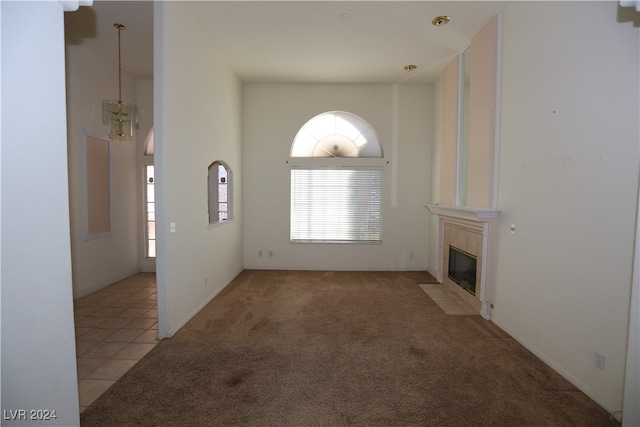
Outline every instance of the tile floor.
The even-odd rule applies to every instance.
[[[461,298],[450,290],[444,284],[418,284],[446,314],[457,315],[479,315],[478,311],[468,304]]]
[[[76,333],[76,346],[79,398],[79,403],[81,412],[94,401],[145,355],[157,344],[157,315],[156,282],[155,273],[140,273],[74,302],[74,309]]]

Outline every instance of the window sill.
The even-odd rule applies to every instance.
[[[219,227],[231,222],[233,222],[233,218],[231,218],[231,219],[214,223],[209,223],[207,227],[207,229],[211,229]]]

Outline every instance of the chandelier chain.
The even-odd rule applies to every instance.
[[[121,31],[125,29],[125,26],[121,24],[117,23],[113,24],[118,30],[118,71],[119,79],[118,84],[119,88],[118,90],[119,94],[118,96],[118,100],[121,104],[122,100],[121,91]]]

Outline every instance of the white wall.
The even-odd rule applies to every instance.
[[[2,90],[1,205],[2,231],[1,293],[2,297],[1,318],[2,349],[1,353],[2,425],[27,425],[70,426],[79,425],[79,415],[74,332],[68,195],[63,8],[61,2],[2,2],[0,6],[2,47]],[[30,419],[13,420],[10,412],[21,409],[56,410],[56,420],[34,421]]]
[[[155,34],[154,117],[156,178],[158,218],[157,228],[158,248],[157,269],[160,337],[171,336],[242,270],[242,210],[243,168],[241,154],[241,111],[242,87],[239,81],[216,55],[215,47],[208,43],[189,10],[189,5],[178,2],[159,2],[154,4]],[[214,228],[208,228],[207,179],[208,166],[215,160],[223,160],[233,172],[234,219]],[[169,223],[175,223],[176,233],[169,234]]]
[[[74,297],[79,298],[103,288],[140,271],[140,234],[141,198],[136,141],[114,140],[112,146],[112,199],[114,236],[85,241],[83,229],[83,213],[86,203],[83,192],[82,153],[83,129],[107,137],[107,128],[102,121],[102,99],[118,99],[118,70],[117,57],[112,61],[106,61],[80,45],[67,45],[67,88],[69,181],[71,220],[71,232]],[[136,103],[136,82],[124,72],[122,78],[122,100]]]
[[[139,127],[137,131],[138,139],[137,137],[138,154],[142,156],[146,136],[153,126],[153,116],[154,112],[153,97],[153,79],[140,79],[135,82],[136,97],[135,95],[139,116]]]
[[[244,86],[244,100],[243,154],[245,186],[244,194],[245,212],[244,264],[246,268],[284,269],[425,270],[427,263],[428,216],[424,205],[430,198],[430,172],[426,166],[430,164],[432,133],[432,90],[431,86],[344,85],[248,84]],[[376,131],[384,150],[385,160],[389,161],[384,170],[383,207],[383,243],[379,245],[309,244],[290,244],[289,236],[290,167],[287,163],[292,141],[302,125],[317,114],[334,110],[342,110],[356,114],[368,122]],[[268,250],[273,250],[273,257],[268,256]]]
[[[638,28],[631,22],[617,22],[619,12],[617,2],[523,2],[510,5],[504,12],[504,33],[499,201],[497,272],[496,294],[493,321],[570,380],[607,410],[621,410],[632,270],[635,219],[638,193],[639,87]],[[605,355],[605,371],[594,368],[594,351]],[[509,226],[516,223],[516,235],[509,234]]]

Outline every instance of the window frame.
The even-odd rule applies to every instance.
[[[153,163],[145,163],[143,166],[143,170],[142,174],[144,179],[143,189],[144,219],[144,225],[145,259],[157,259],[157,232],[156,228],[157,222],[157,205],[155,197],[155,167]],[[148,172],[149,168],[153,168],[153,176],[150,182]],[[153,236],[151,236],[150,227],[153,222]],[[149,209],[150,205],[153,205],[153,213]],[[153,246],[153,256],[151,253],[151,246]],[[150,198],[150,188],[153,194]]]
[[[208,166],[207,180],[208,212],[208,228],[216,227],[229,222],[233,220],[233,201],[232,194],[233,174],[231,169],[226,162],[217,159]],[[222,202],[219,199],[219,185],[226,185],[226,201]],[[221,204],[226,204],[227,219],[219,219],[220,208]],[[224,169],[226,173],[226,183],[219,182],[219,167]],[[211,172],[215,169],[215,173]]]

